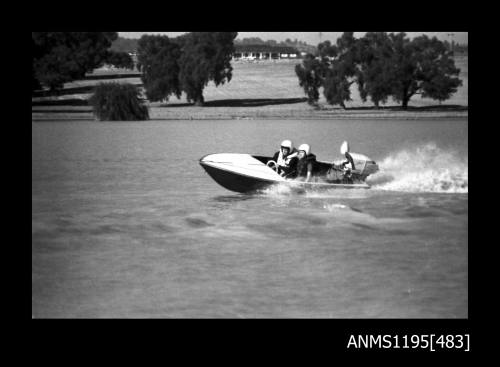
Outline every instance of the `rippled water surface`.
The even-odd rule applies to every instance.
[[[273,121],[266,120],[109,122],[32,122],[32,312],[34,317],[292,317],[374,318],[425,317],[463,318],[468,316],[468,137],[466,119],[445,121]],[[198,164],[198,159],[207,153],[232,152],[272,155],[284,138],[309,143],[320,161],[340,158],[339,147],[343,140],[349,140],[352,151],[368,155],[379,163],[381,171],[370,178],[371,189],[294,193],[278,185],[253,196],[233,193],[217,185]]]

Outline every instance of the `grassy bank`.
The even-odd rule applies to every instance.
[[[151,118],[165,120],[208,119],[344,119],[354,118],[360,119],[415,119],[464,118],[468,117],[468,57],[456,58],[456,64],[461,70],[460,77],[463,81],[463,86],[444,105],[430,99],[415,97],[410,101],[408,110],[404,111],[393,101],[376,110],[371,102],[362,103],[356,87],[352,88],[352,101],[346,104],[347,110],[328,105],[324,99],[320,99],[319,108],[313,108],[307,104],[294,72],[294,66],[300,61],[260,62],[233,62],[233,78],[230,83],[217,87],[210,83],[204,91],[206,106],[197,107],[187,103],[184,96],[179,100],[175,98],[163,103],[149,103]],[[66,84],[64,89],[57,96],[42,92],[32,98],[32,120],[53,120],[94,119],[91,108],[86,103],[97,83],[108,81],[128,82],[137,85],[142,85],[136,72],[123,72],[119,70],[97,70],[86,79]]]

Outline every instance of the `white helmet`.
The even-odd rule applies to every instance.
[[[290,153],[293,149],[293,144],[291,140],[284,140],[281,144],[281,148],[288,148]]]
[[[307,144],[303,144],[298,147],[298,151],[302,151],[301,150],[305,152],[307,156],[308,155],[309,155],[311,150],[310,146]]]

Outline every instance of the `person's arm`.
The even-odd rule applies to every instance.
[[[312,176],[312,164],[310,161],[307,166],[307,175],[305,181],[305,182],[309,182]]]
[[[289,178],[294,178],[296,175],[298,158],[297,157],[293,157],[290,162],[289,166],[286,171],[286,173],[284,176],[284,177]]]

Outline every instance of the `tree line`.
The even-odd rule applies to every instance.
[[[247,37],[249,38],[235,39],[234,42],[235,45],[260,45],[283,46],[293,47],[297,48],[301,50],[306,50],[311,53],[315,53],[316,49],[316,46],[310,45],[303,41],[299,40],[296,38],[293,40],[288,38],[284,41],[279,42],[275,40],[263,40],[259,37]],[[111,50],[119,52],[136,53],[138,48],[138,43],[139,39],[127,38],[122,37],[118,37],[111,45]]]
[[[127,53],[110,50],[111,43],[118,38],[118,32],[32,32],[32,92],[45,86],[53,90],[57,90],[63,87],[64,83],[83,78],[85,74],[105,64],[110,64],[120,68],[133,69],[134,65],[132,58]]]
[[[314,105],[318,103],[321,87],[328,103],[345,107],[345,102],[351,100],[351,85],[357,84],[363,103],[369,98],[376,105],[385,104],[390,97],[396,100],[406,109],[411,97],[418,94],[441,101],[448,99],[462,83],[458,76],[460,70],[454,66],[453,52],[445,42],[423,35],[410,40],[404,33],[367,32],[364,37],[356,39],[352,32],[344,32],[334,45],[329,41],[321,42],[317,48],[317,55],[308,54],[301,64],[296,65],[295,72],[310,104]],[[160,35],[144,35],[137,42],[138,66],[147,98],[151,101],[168,100],[172,95],[178,98],[185,92],[188,101],[200,105],[204,104],[203,90],[211,80],[217,86],[230,81],[232,77],[231,57],[234,52],[234,43],[238,32],[192,32],[173,38]],[[32,90],[40,89],[42,85],[54,90],[61,88],[66,82],[84,77],[86,73],[106,63],[121,67],[133,68],[134,64],[128,53],[110,50],[110,46],[118,37],[116,32],[32,32]],[[130,99],[133,93],[115,85],[114,90]],[[138,90],[134,98],[140,102],[140,95]],[[105,89],[102,95],[109,94],[111,89]]]
[[[310,104],[317,105],[320,96],[319,91],[322,87],[324,96],[329,104],[345,107],[345,102],[351,100],[351,85],[357,84],[361,98],[365,103],[369,97],[376,107],[387,102],[390,96],[406,109],[411,98],[416,94],[441,101],[448,99],[463,83],[458,77],[460,70],[455,67],[452,51],[448,50],[444,42],[440,41],[435,37],[431,38],[425,35],[410,40],[405,33],[367,32],[364,37],[356,39],[353,32],[345,32],[337,39],[336,44],[326,41],[319,44],[317,57],[309,53],[301,63],[296,65],[295,72]]]
[[[151,101],[168,100],[171,95],[179,97],[184,91],[188,101],[200,105],[204,104],[203,90],[211,80],[217,86],[230,81],[232,77],[231,57],[234,52],[234,41],[238,32],[191,32],[172,39],[166,36],[145,35],[138,40],[137,47],[138,58],[137,67],[142,73],[141,77],[147,98]],[[111,43],[118,37],[116,32],[32,32],[32,91],[40,89],[42,85],[54,90],[62,88],[64,83],[84,77],[86,73],[106,63],[121,67],[134,68],[134,63],[128,53],[110,50]],[[88,101],[93,107],[95,116],[101,120],[139,120],[148,119],[149,114],[139,89],[128,83],[102,83],[96,86],[94,93]]]
[[[317,52],[316,46],[310,45],[303,41],[301,41],[296,38],[292,41],[289,37],[284,41],[279,42],[275,40],[267,40],[265,41],[258,37],[250,37],[236,40],[235,39],[235,44],[242,45],[259,45],[280,46],[293,47],[302,52],[307,52],[313,54]]]
[[[279,42],[275,40],[269,39],[271,40],[263,40],[259,37],[247,37],[249,38],[244,38],[235,40],[235,44],[241,44],[246,45],[250,44],[254,45],[257,44],[261,45],[282,46],[296,46],[298,45],[307,46],[307,42],[300,41],[297,39],[292,40],[288,38],[284,41]]]
[[[234,52],[234,41],[238,32],[191,32],[175,38],[158,35],[144,35],[137,42],[137,67],[140,72],[146,96],[151,101],[167,100],[173,95],[179,98],[184,91],[188,101],[200,105],[204,104],[203,90],[211,80],[216,86],[229,82],[232,77],[231,57]],[[134,68],[134,62],[128,53],[109,49],[118,36],[116,32],[32,32],[32,90],[34,91],[44,86],[54,90],[61,89],[66,82],[83,78],[85,74],[106,63],[119,67]],[[133,94],[128,90],[114,86],[103,90],[102,96],[112,91],[129,97]]]

